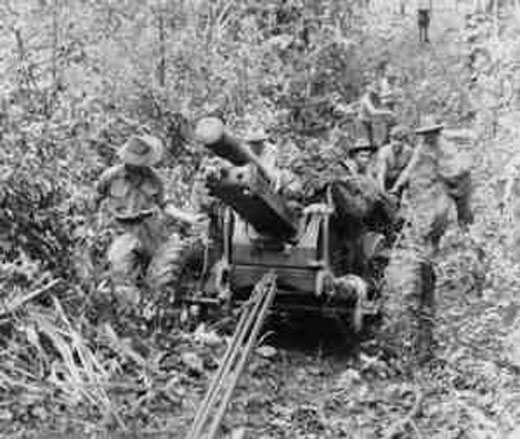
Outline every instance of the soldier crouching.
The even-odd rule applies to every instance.
[[[97,184],[98,203],[106,199],[116,235],[108,250],[108,259],[110,266],[113,289],[116,299],[128,305],[138,305],[143,297],[139,288],[142,282],[152,293],[157,293],[171,286],[178,274],[177,269],[183,247],[178,236],[170,234],[165,220],[167,216],[190,223],[195,223],[201,218],[189,212],[185,212],[166,202],[163,182],[152,166],[158,163],[162,158],[163,148],[161,141],[153,136],[143,135],[131,137],[120,149],[118,154],[123,163],[109,168],[101,175]]]

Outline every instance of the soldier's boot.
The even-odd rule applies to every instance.
[[[108,251],[108,259],[110,266],[113,291],[117,301],[126,307],[135,307],[140,303],[141,295],[137,282],[141,269],[139,261],[140,241],[134,234],[128,233],[124,233],[114,239]]]
[[[436,277],[432,263],[428,261],[422,261],[420,265],[420,299],[416,339],[415,356],[419,364],[423,364],[431,360],[433,356],[434,340],[433,333],[434,329],[435,307],[435,287]]]
[[[471,200],[469,194],[468,195],[455,198],[455,203],[456,207],[458,224],[461,228],[465,229],[474,222],[474,216],[471,207]]]

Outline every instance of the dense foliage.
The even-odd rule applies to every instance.
[[[499,23],[499,35],[490,18],[477,24],[477,44],[485,55],[473,78],[468,68],[469,45],[463,17],[468,5],[446,3],[433,23],[435,44],[421,48],[415,41],[415,15],[402,15],[393,1],[367,8],[359,1],[153,0],[142,1],[82,0],[25,0],[0,4],[1,137],[0,214],[1,357],[0,384],[4,396],[0,414],[0,425],[14,435],[23,425],[91,432],[102,429],[143,428],[160,431],[186,424],[201,389],[223,350],[226,338],[200,326],[196,332],[162,331],[153,315],[121,316],[110,302],[104,254],[109,239],[104,215],[92,209],[92,186],[102,170],[115,161],[115,150],[133,132],[148,132],[160,136],[168,148],[160,170],[172,199],[187,207],[189,188],[201,153],[190,138],[194,119],[218,110],[235,132],[242,133],[248,125],[261,123],[299,150],[293,169],[305,176],[311,192],[337,170],[332,165],[345,155],[345,147],[355,139],[353,117],[334,113],[335,104],[352,104],[359,96],[364,79],[388,61],[398,69],[405,97],[401,119],[413,126],[419,114],[433,110],[443,115],[450,126],[473,128],[479,139],[472,147],[476,183],[475,209],[478,220],[466,237],[454,229],[446,238],[439,264],[439,363],[410,382],[401,379],[399,366],[386,359],[377,343],[370,339],[359,361],[339,362],[314,355],[279,353],[277,358],[254,358],[250,388],[239,390],[236,418],[227,425],[235,428],[243,419],[267,437],[282,437],[288,431],[302,437],[396,437],[402,432],[420,428],[424,437],[507,437],[520,422],[517,406],[520,361],[518,349],[518,267],[511,241],[514,228],[506,215],[499,215],[497,199],[498,176],[515,154],[520,83],[518,25],[504,14]],[[246,408],[259,417],[247,421]],[[476,264],[474,246],[480,248]]]

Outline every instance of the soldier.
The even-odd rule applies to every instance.
[[[429,39],[428,32],[430,24],[431,13],[432,7],[432,0],[418,0],[417,6],[418,14],[419,40],[420,43],[424,42],[429,44]]]
[[[341,210],[345,212],[359,210],[358,217],[363,219],[371,229],[390,233],[390,229],[395,219],[397,203],[394,197],[380,190],[376,180],[376,171],[374,157],[375,148],[370,145],[367,139],[361,137],[349,151],[349,158],[340,164],[349,172],[347,178],[333,184],[333,192],[336,196]],[[349,197],[353,202],[348,201]]]
[[[397,111],[397,106],[401,101],[403,92],[398,83],[398,75],[396,70],[391,66],[386,65],[383,76],[380,80],[380,94],[382,106],[392,112],[394,116],[386,118],[385,137],[383,143],[384,144],[390,143],[390,132],[393,127],[397,125],[397,121],[395,115]]]
[[[281,150],[282,146],[272,143],[269,135],[262,126],[256,128],[252,128],[245,134],[244,138],[245,142],[249,145],[254,153],[259,156],[261,161],[270,172],[274,179],[273,183],[275,191],[294,201],[300,198],[303,190],[300,179],[290,171],[288,157],[283,155]]]
[[[298,161],[301,157],[301,151],[290,139],[284,142],[280,141],[277,145],[277,154],[275,164],[275,172],[276,178],[275,187],[275,191],[282,193],[288,201],[288,205],[296,209],[300,209],[304,200],[304,189],[302,179],[292,171],[294,163]]]
[[[406,177],[403,173],[411,159],[413,151],[412,147],[408,142],[408,133],[406,128],[401,125],[397,125],[390,131],[390,143],[382,147],[377,156],[376,173],[376,178],[380,189],[400,196],[407,183]],[[400,178],[402,174],[404,178]]]
[[[145,278],[146,284],[154,291],[166,287],[171,281],[175,270],[171,267],[178,259],[179,244],[178,237],[169,235],[164,219],[164,214],[184,222],[195,224],[203,220],[199,215],[181,210],[166,202],[163,183],[158,175],[152,167],[161,160],[163,149],[161,141],[153,136],[145,135],[133,135],[120,149],[118,154],[123,163],[113,166],[102,173],[97,184],[97,205],[106,198],[110,213],[113,217],[116,235],[108,251],[108,258],[110,265],[114,292],[117,298],[128,304],[137,305],[141,299],[139,280]]]
[[[353,176],[357,175],[374,176],[374,168],[373,161],[374,153],[377,149],[370,143],[368,139],[362,137],[357,139],[355,144],[348,149],[348,159],[342,162],[342,166]]]
[[[412,157],[405,171],[409,183],[406,195],[408,214],[400,249],[396,249],[390,262],[387,276],[390,294],[398,302],[395,309],[400,309],[403,314],[394,316],[394,324],[398,327],[396,335],[402,343],[403,354],[411,366],[415,362],[423,362],[431,359],[432,351],[435,298],[435,275],[433,258],[437,252],[440,240],[447,228],[451,203],[455,201],[460,222],[465,223],[473,220],[469,206],[468,175],[465,169],[458,167],[449,168],[449,162],[457,163],[461,161],[458,154],[447,154],[446,140],[443,135],[444,125],[431,115],[423,118],[422,124],[415,132],[420,138],[420,142],[414,149]],[[457,184],[457,192],[450,188],[450,182]]]
[[[431,117],[423,119],[423,125],[416,130],[422,141],[415,149],[407,171],[409,182],[407,194],[407,221],[400,244],[400,248],[393,251],[387,271],[389,294],[393,303],[388,306],[394,309],[392,320],[388,333],[393,334],[401,350],[400,355],[411,370],[418,363],[423,363],[431,358],[433,330],[435,278],[432,259],[440,239],[446,227],[449,208],[449,201],[438,173],[438,140],[444,126]]]
[[[262,127],[258,126],[256,127],[250,127],[243,137],[243,139],[250,147],[255,154],[260,157],[262,163],[269,169],[275,169],[277,154],[277,148],[275,144],[270,141],[270,137],[266,130]]]
[[[374,133],[374,122],[376,118],[386,118],[390,119],[394,117],[394,113],[388,109],[381,107],[381,103],[377,85],[373,82],[371,82],[367,85],[365,94],[361,98],[359,104],[359,109],[358,118],[364,130],[371,147],[377,148]]]
[[[398,75],[395,69],[387,66],[384,76],[380,79],[380,90],[381,102],[384,107],[393,112],[396,110],[396,105],[398,104],[400,91],[397,83]]]

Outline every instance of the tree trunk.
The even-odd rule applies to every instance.
[[[161,87],[165,87],[166,83],[166,36],[164,15],[164,11],[161,9],[157,11],[158,17],[158,25],[159,47],[159,60],[158,64],[157,73],[158,82]]]
[[[54,0],[52,7],[52,61],[51,72],[52,76],[53,86],[56,86],[57,78],[58,39],[58,0]]]
[[[494,5],[493,3],[494,9],[494,20],[495,34],[495,38],[498,39],[499,35],[499,2],[498,0],[494,0]]]

